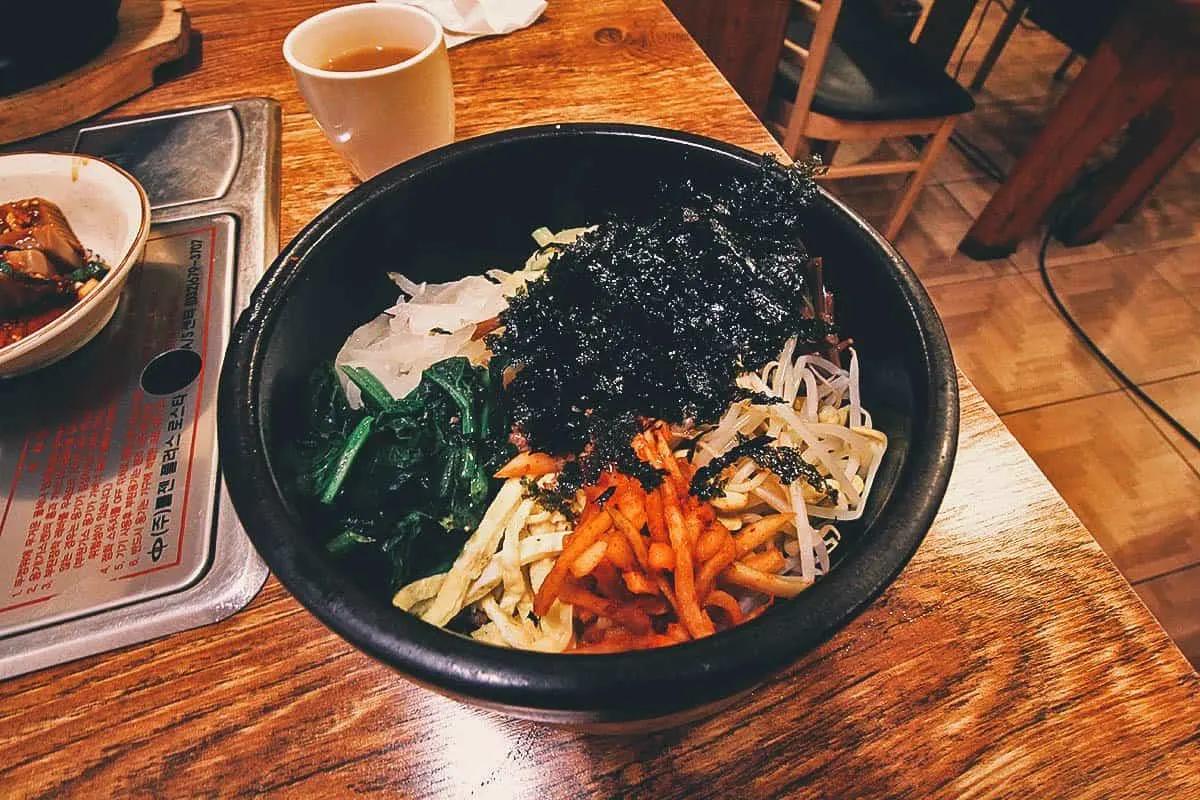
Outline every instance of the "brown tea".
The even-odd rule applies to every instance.
[[[408,47],[388,46],[367,46],[342,53],[327,59],[323,67],[327,71],[345,72],[366,71],[395,65],[418,54],[420,49]]]

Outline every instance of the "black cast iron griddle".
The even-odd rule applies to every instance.
[[[0,679],[224,619],[247,604],[263,585],[268,572],[239,525],[220,480],[216,439],[217,378],[232,325],[263,271],[278,252],[280,108],[274,100],[249,100],[69,129],[4,148],[86,153],[112,160],[139,178],[151,200],[153,224],[142,264],[131,275],[114,318],[94,340],[67,359],[39,372],[0,383]]]

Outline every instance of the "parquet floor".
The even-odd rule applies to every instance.
[[[1193,664],[1200,665],[1200,450],[1190,445],[1119,384],[1084,346],[1054,309],[1037,273],[1038,238],[1024,242],[1011,258],[975,263],[955,251],[958,242],[997,185],[952,147],[940,162],[896,244],[925,283],[945,322],[957,361],[1090,530]],[[1068,248],[1052,243],[1047,259],[1050,277],[1064,303],[1114,361],[1193,432],[1200,432],[1200,147],[1195,147],[1130,218],[1092,246]],[[1053,83],[1052,74],[1066,53],[1065,47],[1041,31],[1017,30],[977,99],[978,108],[960,123],[959,130],[1004,170],[1013,165],[1069,82]],[[890,176],[832,182],[832,189],[881,227],[903,178]],[[969,82],[1004,12],[994,3],[962,65],[960,81]],[[876,154],[907,148],[907,144],[884,143]]]

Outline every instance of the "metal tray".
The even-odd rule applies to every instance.
[[[130,279],[114,318],[95,340],[64,361],[37,373],[0,382],[0,647],[0,679],[224,619],[246,605],[262,587],[268,572],[242,530],[221,484],[216,441],[216,391],[221,360],[233,324],[265,268],[278,251],[280,111],[276,101],[248,100],[68,129],[3,149],[78,152],[107,158],[135,174],[151,198],[153,225],[143,262]]]

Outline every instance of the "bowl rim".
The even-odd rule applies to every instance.
[[[927,439],[911,441],[909,456],[888,506],[900,511],[887,521],[887,531],[868,531],[868,540],[885,535],[887,548],[856,547],[832,574],[813,585],[787,613],[768,614],[711,638],[656,650],[584,656],[504,649],[476,642],[393,610],[351,585],[308,544],[294,545],[299,522],[282,497],[268,462],[259,397],[265,347],[290,286],[300,277],[305,256],[337,228],[381,198],[449,162],[508,145],[552,137],[627,137],[660,140],[752,166],[759,157],[749,150],[703,136],[662,128],[621,123],[562,123],[510,129],[456,142],[397,166],[361,184],[318,215],[278,254],[235,326],[222,369],[218,407],[220,450],[231,499],[252,541],[283,585],[317,618],[356,647],[427,687],[488,705],[560,712],[599,712],[610,718],[639,718],[701,705],[754,685],[791,664],[830,637],[877,598],[909,561],[932,523],[945,492],[957,448],[959,417],[957,376],[947,337],[929,296],[901,255],[860,217],[822,188],[818,199],[844,217],[890,261],[889,273],[916,324],[921,354],[930,371],[924,385],[929,411]]]
[[[78,301],[60,316],[22,339],[0,348],[0,369],[8,362],[28,356],[71,328],[87,311],[111,298],[114,292],[119,292],[147,240],[151,223],[151,209],[147,193],[138,180],[123,168],[103,158],[83,154],[48,151],[19,151],[0,155],[0,162],[12,159],[33,157],[54,160],[68,158],[85,162],[97,162],[133,187],[140,201],[137,230],[129,245],[116,263],[111,266],[110,274],[100,281],[97,289]]]

